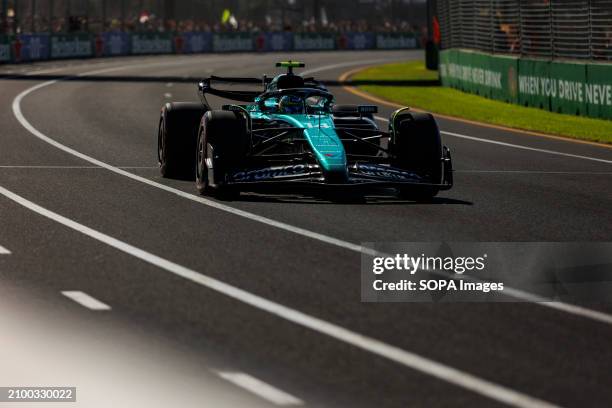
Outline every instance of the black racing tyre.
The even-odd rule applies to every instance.
[[[250,141],[244,116],[238,112],[213,110],[208,112],[203,116],[198,133],[196,155],[195,159],[196,163],[196,186],[199,194],[213,194],[220,198],[229,199],[234,198],[239,194],[239,190],[226,184],[228,172],[239,167],[243,161],[250,148]]]
[[[199,126],[203,115],[210,109],[201,103],[175,102],[165,104],[161,112],[158,131],[158,161],[162,177],[171,178],[192,179],[195,172],[195,163],[193,151],[195,151]]]
[[[434,117],[428,113],[418,113],[405,110],[398,113],[391,117],[390,126],[391,139],[389,147],[391,153],[394,157],[392,161],[393,166],[402,169],[412,171],[423,177],[426,182],[433,184],[442,184],[442,145],[440,133]],[[440,188],[427,186],[413,186],[399,189],[400,197],[418,200],[429,200],[438,194]]]

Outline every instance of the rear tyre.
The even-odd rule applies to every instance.
[[[231,171],[240,168],[250,147],[250,142],[246,127],[245,119],[240,113],[228,111],[208,111],[202,119],[198,134],[195,160],[196,188],[201,195],[213,195],[222,199],[233,199],[238,197],[240,193],[239,189],[228,184]]]
[[[440,133],[435,118],[431,114],[401,111],[390,118],[390,132],[392,136],[389,147],[390,151],[394,157],[392,165],[398,168],[414,172],[422,177],[426,183],[441,184],[442,180],[442,146]],[[399,197],[422,201],[429,201],[439,193],[439,187],[421,186],[413,186],[398,189]]]
[[[175,102],[166,104],[162,109],[158,130],[158,162],[161,175],[166,178],[193,179],[195,164],[193,152],[196,146],[199,125],[203,116],[209,108],[200,103]]]

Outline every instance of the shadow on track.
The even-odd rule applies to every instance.
[[[231,201],[242,202],[277,203],[280,204],[310,204],[323,205],[328,204],[345,205],[365,205],[369,206],[374,205],[457,205],[472,206],[473,202],[450,198],[442,197],[435,197],[427,201],[416,201],[396,198],[391,195],[379,196],[359,196],[351,197],[341,200],[335,199],[322,194],[310,196],[300,195],[271,195],[249,194],[242,194],[239,198]]]

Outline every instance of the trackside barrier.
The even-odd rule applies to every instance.
[[[129,55],[130,51],[130,37],[127,33],[119,32],[105,32],[94,37],[94,54],[96,57]]]
[[[361,50],[370,49],[375,49],[377,44],[376,43],[376,35],[373,33],[356,33],[350,32],[340,34],[337,38],[337,49]]]
[[[11,60],[11,40],[8,36],[4,35],[0,35],[0,62],[7,62]]]
[[[177,54],[183,53],[188,54],[211,52],[213,47],[212,34],[207,32],[188,32],[186,33],[177,33],[174,37],[174,49]]]
[[[78,34],[74,35],[68,34],[66,35],[52,35],[50,38],[50,58],[53,59],[93,57],[92,34]]]
[[[246,52],[255,50],[252,36],[247,33],[220,33],[218,34],[213,34],[213,52]]]
[[[518,65],[518,59],[513,57],[499,57],[477,52],[451,49],[442,51],[440,55],[440,75],[443,86],[451,87],[482,96],[507,102],[518,103],[518,85],[517,81]]]
[[[587,112],[589,116],[612,119],[612,64],[588,64],[586,72],[588,82],[587,82],[585,94],[586,100]]]
[[[305,33],[298,33],[294,35],[294,50],[302,51],[313,50],[332,50],[336,49],[336,40],[335,35],[329,34]]]
[[[173,41],[173,35],[169,33],[136,33],[131,35],[131,54],[135,55],[150,54],[170,54],[174,52]]]
[[[25,62],[42,60],[46,60],[50,58],[50,36],[47,34],[25,34],[12,37],[11,44],[11,60],[14,62]]]
[[[418,41],[417,37],[413,34],[401,33],[377,33],[376,36],[376,49],[411,49],[418,48]]]
[[[121,56],[126,55],[161,54],[187,54],[217,52],[252,52],[346,50],[387,49],[413,49],[420,48],[421,40],[419,36],[413,33],[399,33],[349,32],[336,34],[320,33],[267,32],[255,33],[212,33],[208,32],[156,33],[139,32],[131,33],[116,31],[110,31],[97,34],[85,33],[57,34],[40,33],[9,36],[0,34],[0,63],[17,63],[53,59]]]
[[[606,63],[552,61],[541,59],[494,55],[476,51],[459,49],[451,49],[440,52],[440,73],[442,85],[489,98],[530,107],[534,107],[560,113],[608,119],[612,119],[612,64]]]
[[[256,36],[254,42],[254,50],[261,52],[288,51],[293,49],[293,36],[291,33],[281,32],[267,32],[265,33],[261,33]]]

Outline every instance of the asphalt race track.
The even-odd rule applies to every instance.
[[[312,76],[333,81],[348,70],[381,62],[423,57],[411,52],[329,52],[296,54],[234,54],[71,61],[2,67],[0,124],[0,385],[77,385],[82,406],[245,406],[293,405],[338,407],[479,406],[612,406],[612,307],[604,304],[578,308],[563,304],[361,304],[359,243],[369,241],[612,241],[612,148],[521,134],[439,118],[444,141],[453,151],[456,187],[427,205],[383,197],[370,197],[364,202],[341,204],[307,197],[245,195],[241,201],[227,202],[196,198],[193,182],[161,179],[157,169],[156,134],[160,106],[167,101],[196,101],[196,86],[188,80],[208,75],[251,76],[274,73],[273,63],[282,59],[304,60]],[[62,294],[63,290],[83,292],[111,309],[93,311]],[[339,103],[370,103],[338,86],[333,89]],[[269,385],[250,392],[254,378]],[[381,105],[380,117],[388,117],[393,108]]]

